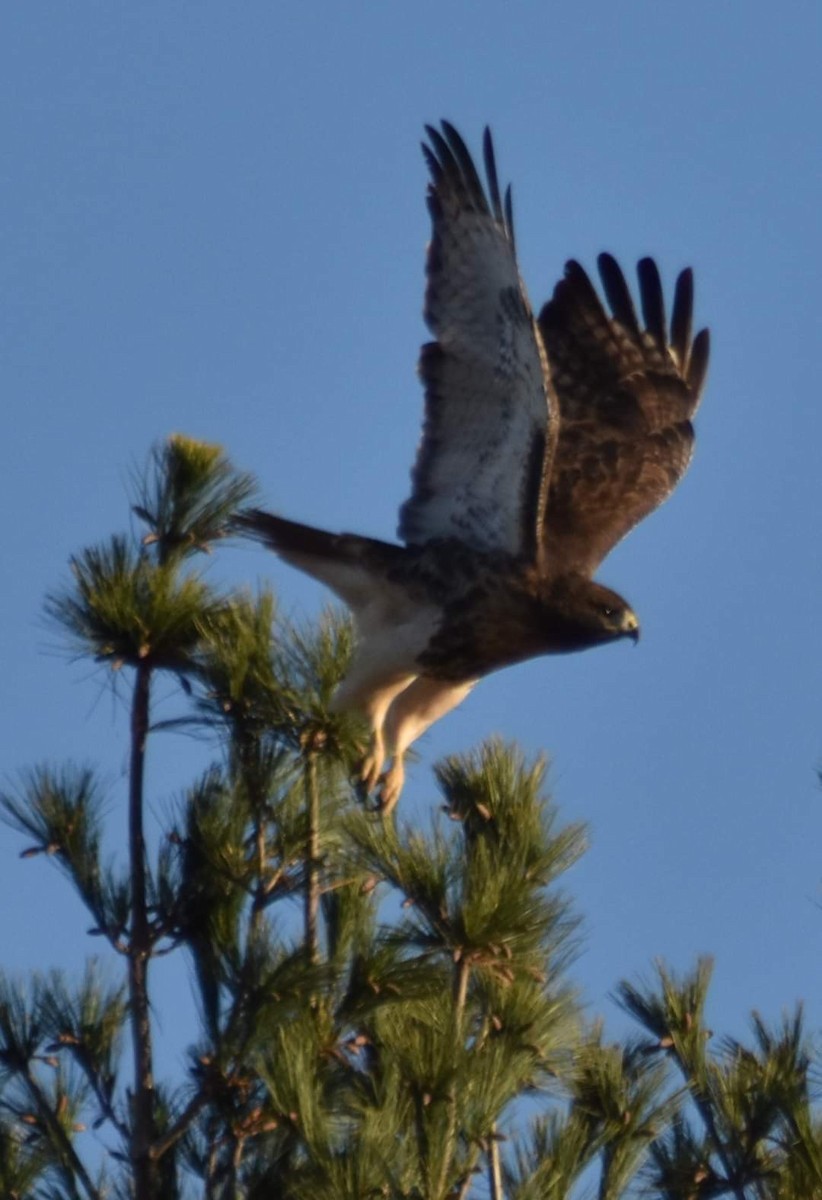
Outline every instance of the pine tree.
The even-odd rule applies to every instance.
[[[712,1054],[709,1049],[714,1036],[703,1019],[712,967],[708,959],[700,960],[693,971],[680,980],[661,964],[653,988],[621,983],[616,997],[651,1039],[639,1042],[639,1052],[668,1062],[680,1078],[685,1091],[670,1126],[652,1144],[648,1176],[657,1194],[671,1200],[700,1200],[704,1197],[727,1196],[737,1200],[790,1200],[822,1196],[822,1122],[811,1105],[812,1050],[804,1031],[801,1006],[772,1030],[756,1012],[752,1018],[753,1044],[748,1046],[733,1038],[723,1039]]]
[[[544,1200],[595,1192],[604,1200],[646,1192],[668,1200],[822,1196],[822,1136],[808,1096],[811,1061],[799,1013],[772,1032],[757,1017],[753,1049],[727,1040],[715,1052],[703,1021],[709,964],[680,982],[662,967],[653,988],[622,984],[617,997],[644,1032],[626,1044],[610,1044],[588,1024],[568,975],[579,925],[559,880],[585,849],[584,829],[561,825],[545,789],[545,765],[493,740],[434,769],[442,806],[425,829],[365,810],[348,782],[363,748],[359,722],[330,712],[329,700],[351,654],[351,626],[332,612],[305,630],[280,619],[271,593],[223,593],[196,566],[231,529],[231,516],[253,493],[253,480],[233,470],[219,449],[176,436],[157,450],[135,488],[143,538],[118,536],[72,559],[72,584],[48,597],[47,610],[78,654],[98,662],[129,693],[129,774],[122,812],[112,805],[95,768],[35,767],[3,801],[7,817],[28,839],[25,856],[45,855],[63,870],[92,916],[92,934],[109,946],[107,970],[92,960],[77,981],[49,972],[23,982],[0,977],[0,1196],[57,1200],[271,1199]],[[169,952],[186,955],[192,967],[198,1025],[184,1078],[155,1078],[152,963]],[[155,839],[146,833],[145,761],[154,737],[194,731],[214,753]],[[180,716],[153,719],[156,684],[165,677],[179,684]],[[101,849],[106,822],[123,824],[127,860],[106,862]],[[107,1152],[85,1158],[81,1132],[93,1125]]]

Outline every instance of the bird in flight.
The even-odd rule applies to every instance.
[[[434,339],[422,347],[419,369],[425,388],[424,423],[409,496],[399,511],[398,545],[347,533],[331,533],[255,509],[239,514],[238,527],[335,592],[353,611],[359,639],[349,670],[333,699],[337,710],[359,709],[370,723],[371,743],[361,769],[362,783],[388,813],[400,798],[406,750],[428,727],[462,701],[482,676],[539,655],[573,652],[640,635],[638,618],[623,597],[592,578],[611,548],[670,494],[689,464],[694,438],[692,422],[706,375],[709,347],[707,329],[692,337],[693,279],[689,268],[677,278],[669,323],[658,268],[650,257],[637,263],[641,319],[619,264],[607,253],[597,259],[606,305],[581,266],[570,260],[551,297],[535,317],[518,273],[510,190],[501,195],[490,131],[484,135],[485,187],[465,143],[452,125],[443,121],[440,130],[426,126],[432,235],[427,255],[424,317]]]

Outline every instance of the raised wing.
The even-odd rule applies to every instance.
[[[398,534],[408,544],[418,544],[452,536],[479,550],[504,550],[533,557],[537,554],[545,495],[549,415],[545,358],[516,262],[510,196],[501,197],[489,130],[485,130],[484,151],[488,195],[463,140],[449,123],[443,121],[442,134],[427,126],[430,145],[422,146],[432,176],[427,200],[434,228],[428,253],[425,319],[437,341],[423,346],[419,368],[427,390],[423,434],[412,476],[412,494],[400,510]]]
[[[643,321],[640,325],[622,270],[611,256],[603,253],[597,263],[612,315],[608,314],[583,268],[572,260],[538,319],[560,412],[560,428],[553,460],[543,533],[544,569],[551,574],[578,571],[589,576],[620,539],[670,494],[690,462],[694,435],[690,419],[698,406],[708,364],[709,336],[703,329],[692,341],[693,281],[690,269],[682,271],[677,280],[669,328],[659,273],[653,259],[643,258],[637,268]]]

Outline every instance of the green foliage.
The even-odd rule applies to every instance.
[[[154,668],[184,671],[190,666],[203,629],[217,616],[222,604],[197,576],[180,576],[176,561],[160,565],[121,537],[113,537],[108,544],[88,549],[71,559],[74,588],[49,596],[46,606],[47,614],[68,633],[78,654],[92,656],[97,662],[108,662],[114,669],[143,663]]]
[[[661,1194],[674,1200],[719,1196],[780,1198],[822,1195],[822,1165],[819,1121],[811,1110],[810,1081],[813,1057],[803,1029],[801,1008],[772,1032],[755,1013],[752,1019],[755,1043],[751,1048],[734,1039],[726,1039],[711,1053],[712,1031],[705,1026],[704,1013],[711,972],[711,961],[702,958],[691,973],[680,979],[659,964],[655,986],[621,984],[616,998],[653,1039],[640,1045],[644,1053],[675,1068],[691,1104],[679,1106],[673,1123],[652,1145],[648,1175]]]
[[[545,789],[545,764],[495,740],[434,768],[442,807],[426,826],[364,812],[348,780],[364,745],[357,720],[331,712],[330,700],[352,654],[351,624],[330,611],[308,629],[281,620],[271,592],[220,594],[194,569],[194,557],[228,534],[235,509],[249,501],[253,481],[233,470],[220,449],[177,436],[155,451],[137,486],[136,515],[149,531],[140,541],[122,536],[74,556],[72,584],[48,597],[46,608],[75,651],[131,678],[128,793],[123,813],[125,861],[103,859],[104,833],[120,822],[118,798],[105,790],[91,766],[36,767],[1,799],[6,818],[28,840],[22,854],[58,863],[82,898],[108,962],[89,965],[78,983],[50,973],[21,984],[0,975],[0,1195],[47,1200],[309,1199],[348,1200],[561,1200],[595,1193],[603,1200],[647,1194],[663,1199],[799,1200],[822,1194],[822,1132],[809,1095],[813,1063],[799,1012],[772,1030],[756,1016],[753,1045],[713,1041],[704,1023],[711,965],[705,960],[681,980],[661,966],[653,985],[621,984],[617,999],[642,1032],[638,1039],[611,1045],[586,1020],[568,975],[579,927],[561,879],[586,849],[582,826],[562,826]],[[184,953],[192,967],[198,1013],[184,1078],[155,1078],[151,969],[158,954]],[[145,757],[155,736],[196,729],[212,758],[185,791],[153,847],[143,833]],[[152,724],[153,689],[158,672],[180,684],[180,715]],[[85,1129],[94,1130],[98,1147],[87,1162]]]
[[[105,793],[92,768],[68,764],[58,770],[48,766],[42,766],[25,773],[17,790],[0,796],[0,806],[10,824],[35,841],[21,853],[27,858],[46,853],[59,864],[76,888],[94,919],[93,933],[105,933],[116,944],[128,926],[129,886],[127,876],[103,862],[101,855]]]
[[[213,541],[227,536],[231,517],[254,497],[256,486],[253,476],[234,470],[221,447],[176,434],[152,451],[148,470],[136,478],[137,503],[133,511],[148,526],[149,532],[143,539],[145,545],[155,545],[160,565],[188,556],[193,552],[210,552]]]

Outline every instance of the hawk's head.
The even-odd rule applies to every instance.
[[[553,581],[540,597],[541,605],[546,621],[558,643],[555,652],[572,652],[627,637],[637,643],[640,632],[637,616],[625,600],[615,591],[582,576],[571,576]]]

